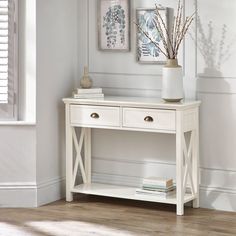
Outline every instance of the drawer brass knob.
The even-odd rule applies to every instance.
[[[100,116],[96,113],[92,113],[90,116],[91,118],[98,119],[99,117]]]
[[[144,118],[144,121],[147,122],[153,122],[155,120],[150,116],[148,116]]]

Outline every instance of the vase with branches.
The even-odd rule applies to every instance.
[[[195,13],[188,17],[184,17],[183,10],[183,6],[180,0],[178,1],[177,14],[173,18],[171,29],[167,25],[162,17],[160,12],[160,8],[156,5],[155,10],[155,17],[153,22],[158,32],[162,42],[163,47],[160,46],[160,43],[155,41],[149,33],[143,29],[140,25],[135,22],[139,31],[152,42],[155,47],[159,50],[159,53],[161,53],[167,58],[166,64],[163,68],[163,81],[162,98],[167,101],[175,102],[183,99],[183,82],[182,69],[178,62],[178,55],[181,43],[182,43],[187,32],[194,19]]]

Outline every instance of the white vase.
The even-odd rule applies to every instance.
[[[166,64],[163,68],[163,72],[162,91],[162,99],[168,102],[177,102],[181,101],[184,97],[183,80],[183,76],[182,67],[178,65],[178,63],[177,59],[168,59]]]

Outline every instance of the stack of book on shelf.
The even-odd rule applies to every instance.
[[[92,88],[86,89],[82,88],[78,88],[74,91],[73,96],[73,98],[79,99],[83,99],[98,98],[104,98],[104,95],[102,91],[102,88]]]
[[[155,177],[150,177],[143,179],[143,181],[142,188],[136,189],[136,194],[141,195],[159,196],[160,197],[166,198],[169,196],[170,196],[175,193],[175,186],[173,183],[173,179],[167,179]]]

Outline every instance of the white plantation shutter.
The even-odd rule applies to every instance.
[[[16,38],[16,7],[15,0],[0,0],[0,118],[12,117],[14,112],[13,106],[14,104],[14,99],[15,79],[17,70],[16,69]]]

